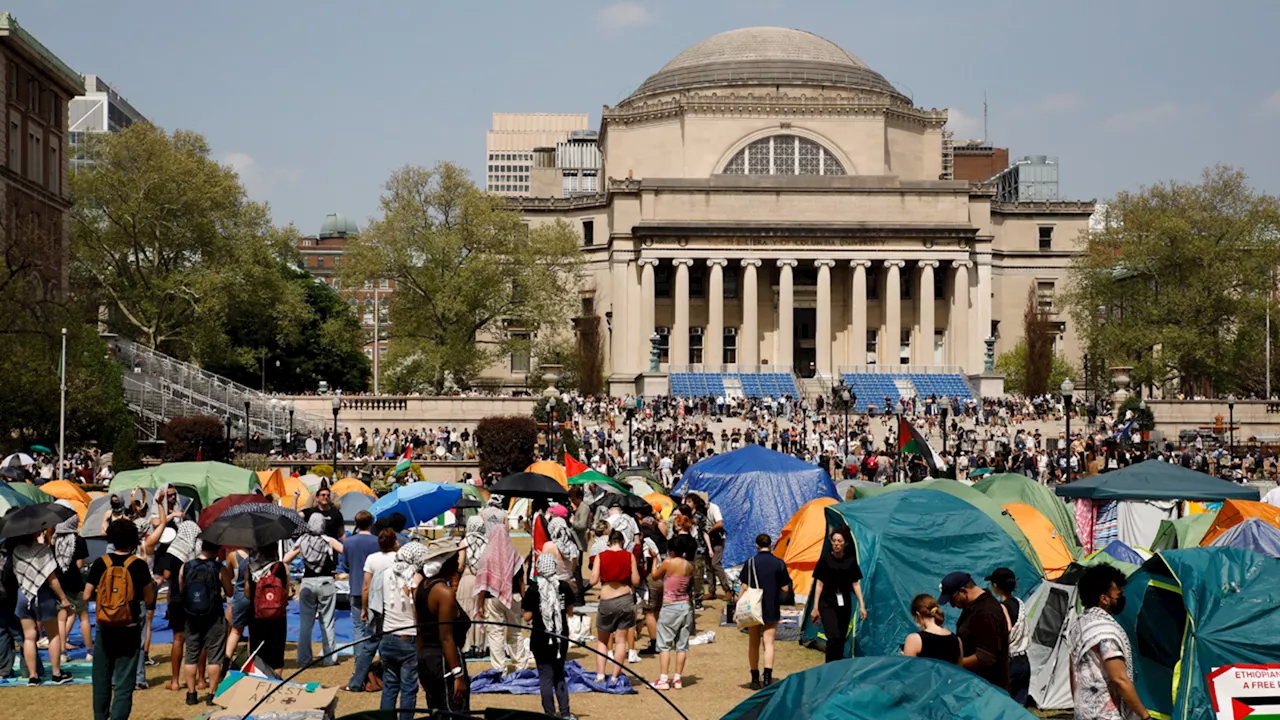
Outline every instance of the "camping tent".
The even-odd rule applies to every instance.
[[[1162,521],[1159,528],[1155,539],[1149,547],[1153,551],[1157,551],[1195,547],[1199,546],[1204,535],[1212,524],[1216,516],[1213,514],[1201,513],[1175,519]]]
[[[798,596],[808,597],[812,584],[812,575],[822,551],[826,537],[826,523],[825,508],[837,502],[831,498],[817,498],[805,504],[793,515],[779,535],[772,552],[786,563],[792,582],[793,591]]]
[[[974,489],[982,493],[1002,506],[1015,502],[1030,505],[1044,515],[1057,529],[1069,548],[1074,553],[1080,550],[1073,507],[1058,497],[1048,487],[1020,474],[1007,473],[987,476],[973,485]]]
[[[552,478],[566,490],[569,486],[565,469],[562,465],[553,461],[543,460],[532,463],[524,471],[541,474]]]
[[[876,497],[840,503],[826,508],[828,529],[848,525],[853,535],[859,564],[864,576],[862,584],[866,604],[871,610],[864,627],[855,627],[854,648],[857,656],[898,654],[904,637],[917,630],[910,616],[910,603],[917,593],[936,593],[942,576],[952,571],[966,571],[979,580],[998,567],[1010,567],[1019,579],[1018,596],[1028,597],[1040,583],[1040,566],[1032,563],[1008,534],[984,512],[956,497],[938,490],[925,489],[916,491],[886,493]],[[805,614],[802,643],[824,639]],[[953,628],[959,613],[949,612],[946,625]]]
[[[284,476],[281,481],[285,492],[278,499],[278,504],[285,507],[294,508],[294,493],[298,492],[297,508],[301,509],[307,506],[310,501],[313,492],[306,486],[300,478],[291,476]]]
[[[188,488],[198,496],[202,507],[206,507],[227,495],[250,493],[258,482],[257,476],[250,470],[218,462],[175,462],[138,470],[119,472],[110,483],[110,493],[122,492],[136,487],[152,489],[167,485]]]
[[[899,657],[856,658],[818,666],[789,676],[749,697],[724,715],[722,720],[783,720],[841,718],[852,720],[915,720],[919,718],[950,718],[958,720],[1022,720],[1034,717],[1002,691],[974,674],[957,666],[930,659]]]
[[[700,461],[685,471],[680,486],[682,495],[692,491],[705,491],[722,512],[727,539],[722,564],[727,567],[741,564],[755,554],[755,536],[761,533],[777,536],[795,512],[807,502],[819,497],[836,498],[835,486],[825,470],[788,455],[773,451],[756,444],[750,444],[741,449]]]
[[[1280,560],[1280,529],[1260,518],[1248,518],[1243,522],[1233,526],[1213,540],[1210,547],[1230,547],[1251,550]]]
[[[1280,633],[1280,561],[1248,550],[1215,547],[1165,551],[1147,561],[1126,585],[1127,606],[1118,619],[1128,634],[1134,654],[1134,679],[1140,699],[1152,714],[1182,718],[1215,718],[1206,676],[1216,668],[1233,664],[1260,664],[1276,662],[1276,640]]]
[[[1201,540],[1199,545],[1208,546],[1219,536],[1226,531],[1250,518],[1257,518],[1280,528],[1280,508],[1262,502],[1231,500],[1226,500]]]
[[[1040,511],[1028,504],[1013,502],[1003,506],[1004,511],[1008,513],[1031,543],[1042,566],[1044,578],[1057,579],[1068,568],[1074,559],[1074,555],[1060,532]]]
[[[338,496],[338,504],[345,523],[350,531],[354,526],[356,514],[362,510],[367,511],[375,501],[376,497],[357,491],[353,491]]]
[[[274,494],[279,498],[284,494],[283,475],[279,467],[268,470],[256,472],[259,484],[264,495]]]
[[[854,479],[846,479],[836,483],[837,496],[841,500],[857,499],[859,497],[858,493],[858,489],[871,490],[870,494],[875,494],[874,491],[881,489],[882,486],[878,483],[864,480]],[[852,490],[852,497],[848,496]]]
[[[341,478],[330,487],[332,496],[339,497],[351,493],[360,493],[368,496],[376,500],[377,495],[365,482],[353,477]]]
[[[1218,501],[1230,499],[1259,500],[1259,494],[1256,488],[1225,481],[1178,465],[1157,460],[1148,460],[1115,471],[1089,477],[1057,487],[1055,491],[1058,496],[1099,500],[1175,500]]]
[[[1039,709],[1060,709],[1073,707],[1070,685],[1070,671],[1067,644],[1067,635],[1076,617],[1077,589],[1072,585],[1044,581],[1024,603],[1029,639],[1027,655],[1031,670],[1029,694]]]

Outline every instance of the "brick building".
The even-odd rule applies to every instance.
[[[994,147],[989,143],[979,140],[971,140],[964,143],[956,143],[952,149],[954,161],[953,179],[979,183],[986,182],[1002,172],[1009,166],[1009,149]]]

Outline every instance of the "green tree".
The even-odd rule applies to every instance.
[[[564,220],[529,228],[504,199],[478,190],[463,170],[448,162],[430,169],[410,166],[395,171],[386,183],[379,218],[347,246],[343,283],[354,287],[366,281],[393,280],[397,289],[390,302],[391,350],[385,367],[388,387],[394,391],[443,391],[449,379],[464,387],[485,367],[508,353],[516,340],[507,328],[518,328],[527,334],[566,326],[577,302],[577,275],[581,263],[576,234]]]
[[[1254,191],[1243,171],[1220,165],[1206,170],[1198,184],[1168,182],[1120,194],[1108,206],[1107,223],[1100,229],[1086,234],[1082,253],[1073,261],[1072,286],[1064,298],[1097,367],[1132,365],[1134,384],[1177,385],[1183,392],[1261,394],[1263,387],[1264,316],[1272,297],[1275,269],[1280,262],[1280,198]]]
[[[1027,305],[1024,314],[1024,336],[1022,341],[1025,351],[1023,373],[1024,383],[1023,394],[1030,396],[1042,395],[1051,388],[1050,381],[1054,357],[1052,333],[1048,314],[1040,305],[1036,286],[1032,284],[1028,293]]]
[[[1036,394],[1028,391],[1026,371],[1029,365],[1027,344],[1025,340],[1020,340],[1012,349],[1001,354],[996,360],[994,367],[996,373],[1005,377],[1004,386],[1006,392],[1016,396],[1028,396]],[[1051,363],[1044,388],[1040,392],[1056,393],[1064,380],[1070,378],[1077,381],[1079,374],[1067,359],[1056,353],[1051,355]]]

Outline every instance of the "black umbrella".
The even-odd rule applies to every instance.
[[[200,535],[202,540],[226,546],[246,548],[256,548],[270,545],[293,536],[297,525],[289,518],[285,516],[243,512],[230,517],[225,513],[206,528]]]
[[[305,530],[307,524],[302,514],[295,510],[272,503],[264,502],[254,502],[233,506],[224,511],[218,518],[232,518],[246,514],[260,515],[270,517],[281,517],[293,524],[295,531]]]
[[[472,497],[464,497],[454,506],[454,509],[471,509],[483,507],[483,504],[478,500]]]
[[[11,508],[0,520],[0,538],[11,538],[36,534],[53,527],[76,514],[74,510],[66,506],[53,503],[38,504]]]
[[[491,494],[509,497],[518,497],[534,499],[550,499],[555,500],[566,499],[568,495],[566,490],[555,480],[547,476],[530,472],[517,472],[503,478],[490,488]]]
[[[607,507],[619,507],[628,513],[632,513],[638,511],[642,511],[648,514],[653,514],[653,509],[649,502],[638,496],[631,494],[611,494],[604,499],[603,504]]]
[[[22,482],[30,479],[31,475],[24,467],[16,465],[11,465],[0,468],[0,477],[8,481]]]

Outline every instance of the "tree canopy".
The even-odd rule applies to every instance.
[[[386,385],[393,391],[443,391],[447,380],[466,386],[486,367],[506,355],[525,333],[532,335],[544,328],[566,328],[577,301],[577,274],[581,263],[577,235],[564,220],[530,228],[503,198],[479,191],[462,168],[444,162],[430,169],[410,166],[393,171],[381,200],[381,216],[347,245],[343,281],[350,286],[387,279],[395,283],[390,306],[392,348],[383,367]]]
[[[1084,250],[1074,261],[1071,290],[1064,296],[1096,367],[1132,365],[1134,383],[1149,383],[1201,394],[1262,394],[1264,382],[1264,317],[1269,303],[1274,306],[1275,269],[1280,261],[1280,198],[1254,191],[1243,171],[1219,165],[1205,171],[1199,183],[1165,182],[1133,192],[1122,192],[1108,205],[1105,226],[1086,234]]]

